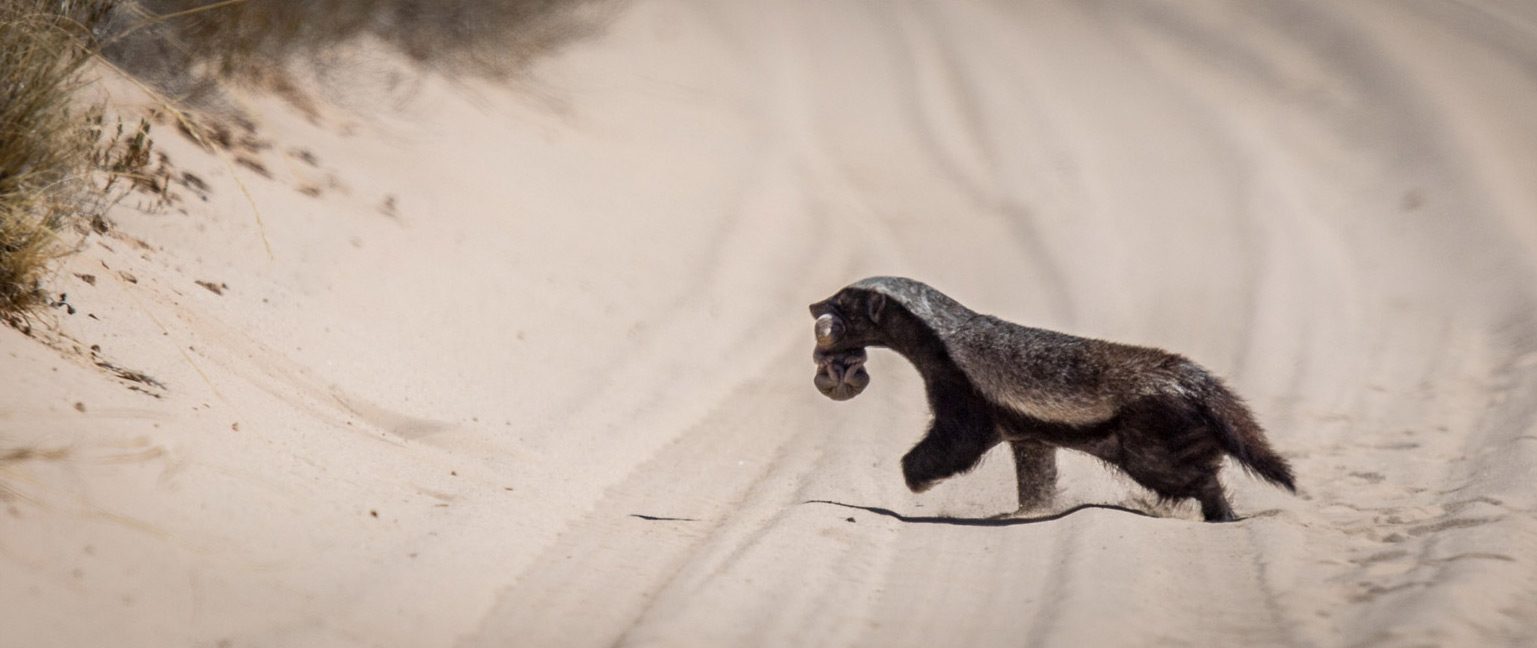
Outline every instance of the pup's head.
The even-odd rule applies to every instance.
[[[866,359],[865,347],[880,344],[880,324],[887,298],[883,294],[867,289],[845,288],[833,296],[810,306],[811,315],[816,318],[814,329],[816,343],[813,358],[817,365],[817,373],[813,382],[823,394],[834,400],[846,400],[858,395],[868,385],[870,378],[864,367]]]

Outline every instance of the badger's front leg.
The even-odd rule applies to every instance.
[[[968,471],[976,466],[984,454],[1002,440],[993,423],[977,410],[963,407],[936,409],[935,416],[925,437],[902,458],[903,473],[908,486],[914,493],[922,493],[945,478]]]
[[[1045,443],[1031,439],[1015,439],[1009,441],[1014,459],[1017,482],[1018,502],[1018,512],[1038,511],[1049,508],[1054,498],[1056,490],[1057,472],[1055,447]]]

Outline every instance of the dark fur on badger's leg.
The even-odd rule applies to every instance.
[[[1196,499],[1200,502],[1204,520],[1208,522],[1224,522],[1235,521],[1239,519],[1228,504],[1223,488],[1213,472],[1205,481],[1199,490]]]
[[[977,395],[968,393],[968,387],[951,376],[936,375],[927,382],[931,408],[935,415],[925,436],[902,459],[903,474],[909,488],[915,492],[924,492],[941,480],[970,470],[978,464],[985,453],[1001,441],[987,408]]]
[[[1055,496],[1057,475],[1055,448],[1043,442],[1030,439],[1009,440],[1014,460],[1018,498],[1018,512],[1044,509],[1050,505]]]

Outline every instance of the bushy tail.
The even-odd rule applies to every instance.
[[[1241,399],[1213,377],[1208,376],[1200,391],[1201,398],[1195,399],[1200,412],[1217,433],[1217,437],[1223,450],[1235,458],[1247,470],[1294,493],[1296,492],[1293,473],[1288,463],[1271,448],[1261,428]]]

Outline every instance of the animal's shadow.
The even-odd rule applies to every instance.
[[[941,524],[961,526],[998,527],[1032,524],[1054,521],[1087,509],[1104,509],[1128,513],[1143,517],[1155,518],[1159,517],[1143,511],[1111,504],[1081,504],[1059,512],[1044,516],[1019,518],[1005,517],[969,518],[941,516],[909,516],[884,508],[849,504],[826,500],[807,500],[805,504],[826,504],[861,510],[913,524]]]

